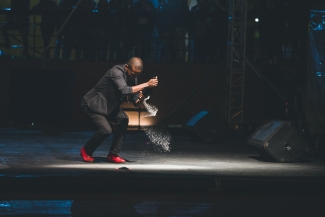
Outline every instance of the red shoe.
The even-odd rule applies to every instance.
[[[127,162],[116,154],[111,154],[111,153],[107,156],[107,160],[108,162],[117,163],[124,163]]]
[[[83,159],[83,161],[88,162],[94,162],[94,158],[93,158],[86,153],[84,147],[82,147],[80,151],[80,154]]]

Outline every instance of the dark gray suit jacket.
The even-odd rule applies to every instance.
[[[94,112],[105,116],[109,115],[112,111],[119,107],[123,100],[126,95],[131,94],[133,103],[137,100],[138,94],[132,94],[132,89],[131,85],[132,86],[137,85],[137,79],[128,82],[126,72],[124,69],[125,64],[120,65],[116,65],[109,69],[103,77],[99,81],[94,88],[89,91],[83,98],[87,104],[90,109]]]

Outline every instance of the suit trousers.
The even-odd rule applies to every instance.
[[[91,138],[87,141],[84,147],[85,151],[90,157],[96,149],[109,135],[114,134],[110,150],[110,153],[117,154],[120,152],[122,143],[123,142],[123,138],[127,129],[129,120],[127,114],[118,107],[110,114],[108,116],[104,116],[93,112],[87,105],[85,101],[83,101],[81,107],[83,111],[88,117],[95,127],[95,132]]]

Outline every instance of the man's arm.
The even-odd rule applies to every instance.
[[[134,86],[132,86],[132,93],[134,93],[144,90],[146,88],[152,88],[157,86],[158,84],[158,77],[156,76],[155,78],[151,79],[147,82]]]
[[[134,86],[132,86],[132,93],[136,93],[145,89],[146,88],[150,87],[149,86],[148,82],[147,82]]]
[[[133,86],[132,87],[132,91],[136,90],[140,90],[139,91],[135,91],[135,93],[138,93],[138,99],[136,99],[133,103],[135,107],[139,107],[142,102],[144,101],[145,97],[142,91],[143,89],[148,88],[152,88],[157,86],[158,84],[158,76],[154,77],[156,78],[151,79],[147,82],[139,85]]]

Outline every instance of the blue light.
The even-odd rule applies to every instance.
[[[186,124],[188,126],[194,126],[196,122],[209,113],[208,111],[202,111],[200,112],[190,119]]]
[[[325,10],[310,10],[311,12],[316,13],[325,13]]]
[[[37,177],[39,176],[28,174],[24,174],[26,175],[18,175],[14,177],[17,178],[21,178],[32,177],[35,178],[33,177]]]
[[[312,14],[311,12],[310,19],[310,25],[312,30],[316,31],[320,31],[324,30],[325,18],[324,13],[325,11],[323,11],[311,10]]]
[[[323,72],[316,72],[316,76],[320,77],[325,76],[325,73]]]
[[[22,48],[24,46],[20,45],[13,45],[10,47],[15,48]]]
[[[0,202],[0,207],[10,207],[11,206],[10,203],[6,202],[2,202],[1,204]]]

